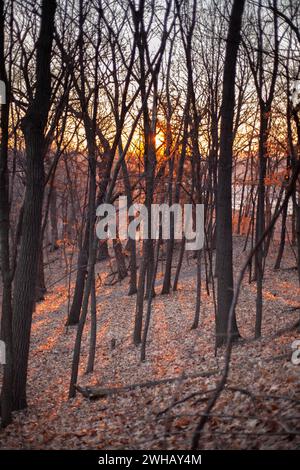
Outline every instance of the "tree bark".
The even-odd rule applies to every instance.
[[[78,324],[79,320],[83,297],[84,290],[87,271],[87,267],[89,252],[89,221],[87,221],[84,238],[83,245],[80,249],[78,257],[78,268],[77,270],[75,287],[72,304],[68,318],[65,326],[70,326]]]
[[[25,194],[21,244],[18,262],[15,274],[13,305],[13,321],[12,325],[13,337],[13,358],[14,362],[13,385],[13,407],[16,410],[27,407],[26,393],[27,373],[32,315],[35,299],[35,290],[37,275],[39,252],[36,244],[40,242],[44,185],[44,158],[46,150],[45,130],[50,107],[51,91],[51,78],[50,67],[56,5],[56,0],[42,0],[41,26],[37,45],[36,68],[36,88],[35,95],[22,122],[22,129],[25,137],[26,153],[26,190]]]
[[[5,83],[6,91],[6,103],[1,105],[1,119],[0,123],[1,129],[0,154],[0,272],[2,276],[3,287],[2,298],[1,339],[5,345],[6,364],[4,366],[3,383],[1,393],[1,426],[6,427],[12,421],[12,369],[13,365],[12,356],[12,276],[10,270],[10,255],[9,232],[9,185],[8,162],[8,137],[9,115],[10,92],[5,65],[4,44],[4,1],[0,0],[0,80]]]
[[[236,66],[244,4],[245,0],[235,0],[231,12],[226,49],[223,83],[223,90],[221,114],[220,154],[219,158],[218,181],[217,208],[217,247],[216,255],[218,290],[216,324],[216,347],[226,344],[227,340],[229,313],[233,297],[233,277],[232,254],[232,165],[233,127],[234,108],[235,100],[235,88]],[[234,314],[231,329],[231,334],[233,338],[237,338],[239,334]]]

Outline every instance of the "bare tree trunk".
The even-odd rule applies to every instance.
[[[296,185],[295,190],[294,198],[295,204],[295,211],[296,227],[297,249],[297,266],[299,285],[300,283],[300,197],[299,190]],[[298,148],[299,150],[300,144],[300,120],[297,111],[293,111],[293,117],[295,122],[297,131]],[[295,158],[295,155],[293,155],[292,165],[295,170],[297,163],[297,162]],[[298,199],[297,196],[297,190],[298,192]]]
[[[101,240],[99,244],[99,246],[97,258],[98,261],[104,261],[108,259],[109,259],[109,255],[108,246],[107,240]]]
[[[179,257],[178,259],[176,271],[174,278],[173,288],[173,292],[177,290],[179,278],[183,260],[185,249],[185,243],[186,241],[184,235],[181,240],[180,245]]]
[[[171,153],[172,141],[172,136],[171,119],[173,111],[170,96],[170,83],[171,59],[173,52],[173,41],[172,41],[169,54],[169,58],[166,77],[167,110],[166,113],[166,142],[165,157],[168,162],[169,173],[168,178],[168,201],[170,208],[173,202],[173,192],[174,168],[175,152]],[[171,212],[170,219],[170,236],[167,242],[166,259],[165,272],[161,294],[169,294],[171,286],[172,264],[174,245],[174,217],[173,212]]]
[[[199,325],[200,316],[201,296],[201,260],[202,250],[198,250],[197,255],[197,279],[196,300],[196,304],[194,320],[191,329],[197,329]]]
[[[59,248],[58,247],[58,236],[57,215],[57,192],[55,187],[54,184],[51,190],[50,201],[50,224],[51,238],[51,242],[50,251],[54,251]]]
[[[95,355],[96,351],[96,345],[97,327],[97,323],[96,300],[96,296],[95,275],[94,271],[93,276],[91,290],[91,304],[90,308],[91,312],[91,316],[90,339],[90,343],[88,361],[86,372],[87,373],[93,372],[94,368]]]
[[[155,143],[156,123],[156,113],[157,89],[156,89],[158,70],[152,71],[153,75],[153,80],[156,84],[154,85],[153,112],[152,122],[150,118],[148,99],[146,93],[146,54],[148,45],[147,42],[147,34],[144,28],[144,12],[145,2],[141,1],[139,10],[132,9],[135,16],[135,24],[137,39],[137,44],[139,52],[141,98],[143,102],[144,150],[144,157],[145,179],[146,186],[145,195],[145,203],[148,213],[148,230],[147,239],[143,240],[143,252],[138,283],[138,288],[136,305],[135,322],[133,338],[135,345],[141,344],[141,339],[143,315],[144,294],[149,297],[154,266],[153,245],[153,241],[150,237],[151,225],[151,205],[153,201],[154,180],[156,163]]]
[[[273,66],[270,89],[266,99],[263,98],[263,79],[264,75],[263,64],[263,30],[261,22],[261,16],[262,2],[258,3],[258,43],[259,47],[258,54],[258,68],[259,76],[256,75],[255,81],[259,100],[260,112],[259,156],[259,171],[258,194],[256,221],[256,242],[260,239],[264,231],[265,225],[265,181],[268,149],[267,148],[269,128],[269,117],[275,89],[275,85],[278,71],[278,50],[279,46],[278,37],[278,21],[277,16],[274,12],[273,18],[274,22],[274,40],[275,46]],[[256,278],[257,293],[256,298],[256,312],[255,335],[256,339],[261,336],[263,301],[263,279],[264,267],[263,262],[265,254],[266,243],[259,245],[255,258]],[[276,0],[273,0],[273,6],[276,10]]]
[[[129,267],[130,273],[130,277],[129,290],[128,295],[132,295],[136,294],[137,290],[137,271],[136,248],[136,240],[129,238],[127,243],[130,253],[130,263]],[[122,171],[124,178],[124,185],[127,198],[129,206],[133,205],[133,200],[131,192],[130,182],[129,178],[128,171],[125,158],[122,163]],[[123,154],[123,149],[121,143],[119,146],[120,154]],[[129,219],[129,223],[135,218],[131,216]]]
[[[141,341],[143,314],[144,294],[145,290],[146,270],[147,265],[146,264],[146,256],[147,250],[145,246],[146,242],[144,239],[143,244],[143,253],[142,255],[143,259],[141,263],[139,275],[138,284],[136,303],[135,323],[134,327],[133,340],[135,345],[140,345]]]
[[[174,201],[175,205],[179,203],[184,166],[187,144],[187,137],[189,116],[189,107],[190,99],[188,98],[185,111],[185,119],[183,133],[183,138],[182,147],[180,155],[178,164],[177,175],[175,184]],[[175,242],[174,237],[174,216],[171,212],[170,221],[170,237],[167,243],[166,263],[165,270],[163,285],[161,294],[167,294],[170,292],[171,284],[171,277],[172,265],[174,249]],[[172,186],[170,186],[172,183],[172,179],[169,182],[169,200],[171,205],[172,199]],[[171,171],[173,169],[174,163],[172,163]],[[171,173],[170,178],[173,178]]]
[[[35,301],[38,302],[42,301],[45,297],[44,296],[47,291],[45,284],[44,267],[42,242],[41,241],[41,246],[39,251],[38,264],[37,280],[36,285],[36,290]]]
[[[89,142],[89,136],[88,138],[88,144],[90,172],[89,206],[88,208],[89,220],[89,256],[87,270],[87,276],[82,303],[82,307],[78,325],[73,354],[71,377],[69,391],[69,398],[73,398],[76,393],[76,385],[78,375],[80,356],[82,336],[88,311],[89,301],[90,295],[95,277],[95,268],[97,249],[97,240],[94,233],[95,210],[96,182],[96,148],[95,141]]]
[[[87,221],[85,231],[84,240],[78,256],[78,265],[76,279],[75,287],[72,304],[68,318],[66,324],[68,326],[70,326],[78,324],[81,310],[84,290],[85,282],[87,271],[87,267],[89,252],[89,221]]]
[[[145,323],[142,340],[141,351],[141,362],[145,361],[146,357],[146,345],[148,333],[150,325],[151,316],[151,312],[153,296],[157,271],[159,255],[160,243],[161,242],[160,238],[159,238],[156,243],[155,258],[155,262],[151,283],[151,287],[148,299],[146,316]]]
[[[221,115],[220,154],[219,158],[217,206],[217,248],[216,257],[218,289],[218,303],[216,319],[216,348],[227,343],[227,337],[229,313],[233,297],[233,277],[232,254],[232,202],[231,194],[232,164],[233,124],[235,97],[235,82],[237,57],[240,40],[240,35],[243,11],[245,0],[235,0],[231,12],[226,48],[225,61],[223,80],[223,91]],[[239,334],[236,322],[235,314],[232,319],[232,326],[231,333],[233,338],[238,338]]]
[[[6,103],[1,105],[1,118],[0,122],[1,130],[0,153],[0,272],[3,284],[2,299],[1,336],[1,340],[4,341],[5,347],[6,362],[4,366],[3,382],[1,393],[1,426],[6,427],[12,421],[12,382],[13,378],[12,374],[13,370],[12,347],[12,275],[10,271],[10,256],[9,233],[9,191],[8,156],[8,135],[9,115],[10,93],[5,64],[4,47],[4,1],[0,0],[0,80],[5,83],[6,91]]]
[[[116,239],[113,240],[113,245],[116,258],[118,274],[120,280],[124,279],[127,275],[127,271],[124,254],[123,255],[122,246],[120,240]]]
[[[282,258],[284,252],[286,233],[287,211],[288,207],[287,205],[284,209],[282,214],[281,229],[280,241],[278,253],[275,264],[274,268],[275,270],[280,269]]]
[[[35,290],[37,274],[39,252],[36,248],[40,242],[44,185],[44,156],[46,151],[45,130],[50,106],[51,90],[51,79],[50,66],[56,4],[56,0],[42,0],[41,27],[37,47],[36,70],[36,85],[35,96],[29,106],[22,123],[26,147],[27,176],[22,231],[22,237],[18,262],[15,274],[13,305],[13,354],[14,360],[13,395],[13,407],[17,410],[27,407],[26,393],[27,371],[32,315],[35,299]]]
[[[265,153],[267,141],[268,121],[266,112],[263,109],[261,113],[260,132],[259,155],[259,173],[258,196],[256,220],[256,241],[259,240],[264,231],[265,223],[264,216],[265,218],[265,212],[264,208],[265,204],[265,188],[266,166],[266,157]],[[263,278],[263,266],[264,248],[265,244],[261,244],[257,250],[255,258],[256,278],[257,291],[256,300],[256,312],[255,335],[256,338],[261,335],[262,313],[263,302],[262,300]]]

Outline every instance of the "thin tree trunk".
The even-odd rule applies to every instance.
[[[89,252],[89,220],[87,222],[85,230],[84,241],[79,253],[78,258],[78,265],[76,279],[75,287],[72,304],[68,318],[66,324],[68,326],[77,325],[79,321],[80,313],[82,305],[85,283],[87,271],[87,267]]]
[[[50,251],[54,251],[58,249],[58,240],[57,211],[57,192],[55,187],[54,184],[51,190],[50,201],[50,224],[51,240],[51,244]]]
[[[129,290],[128,295],[132,295],[136,294],[137,290],[137,271],[136,248],[136,240],[129,238],[127,244],[130,254],[130,266],[129,264],[130,275]],[[131,191],[129,176],[127,166],[125,159],[122,162],[122,171],[124,178],[124,183],[125,191],[127,199],[129,206],[132,206],[133,202]],[[121,143],[119,146],[120,154],[124,153]],[[128,222],[130,223],[135,218],[131,216]]]
[[[202,250],[198,250],[197,253],[197,280],[196,299],[196,303],[194,320],[191,329],[197,329],[199,325],[200,316],[201,296],[201,260]]]
[[[156,245],[155,262],[153,274],[152,273],[151,287],[148,299],[146,316],[144,329],[143,334],[141,349],[141,362],[145,361],[146,357],[146,345],[148,333],[150,325],[151,315],[152,302],[153,298],[153,294],[155,291],[155,282],[157,271],[159,257],[160,241],[160,237],[157,241]]]
[[[184,255],[185,249],[185,243],[186,241],[184,236],[183,235],[180,245],[179,257],[178,261],[175,275],[174,280],[173,286],[173,290],[174,292],[177,291],[178,284],[180,273]]]
[[[87,373],[93,372],[94,368],[95,355],[96,351],[97,324],[96,300],[96,294],[95,277],[95,273],[94,271],[93,276],[91,290],[91,307],[90,305],[91,312],[91,316],[90,339],[90,343],[88,360],[86,372]]]
[[[121,241],[117,239],[113,239],[113,246],[116,258],[117,265],[118,275],[120,281],[124,279],[127,275],[127,271],[124,254],[123,254]]]
[[[282,214],[281,229],[280,241],[278,253],[274,268],[276,270],[280,269],[280,267],[284,251],[286,234],[286,230],[287,214],[288,207],[287,205],[284,209]]]
[[[259,173],[258,196],[256,220],[256,241],[259,240],[264,231],[265,223],[265,212],[264,208],[265,204],[265,188],[266,166],[266,156],[265,154],[267,142],[268,122],[265,110],[261,111],[259,154]],[[256,297],[256,312],[255,335],[256,338],[260,337],[261,333],[263,300],[262,298],[263,280],[263,260],[265,243],[260,245],[256,252],[255,260],[257,292]]]

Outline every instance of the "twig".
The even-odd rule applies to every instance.
[[[139,388],[148,388],[166,384],[175,382],[180,380],[184,380],[193,379],[201,377],[208,377],[219,373],[219,370],[213,370],[211,371],[203,372],[196,374],[184,376],[168,378],[166,379],[150,381],[147,382],[128,385],[121,387],[103,388],[95,386],[96,387],[82,387],[76,384],[76,389],[85,397],[91,399],[104,398],[112,395],[129,391]]]

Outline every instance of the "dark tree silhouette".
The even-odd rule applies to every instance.
[[[227,340],[227,333],[228,317],[233,295],[232,239],[232,156],[233,134],[233,125],[235,98],[235,87],[236,65],[240,39],[243,12],[245,1],[241,0],[235,0],[233,4],[229,25],[226,48],[225,61],[223,80],[223,91],[221,111],[221,122],[220,149],[218,173],[217,206],[217,238],[216,255],[218,286],[218,298],[216,322],[216,347],[222,346]],[[232,334],[236,339],[239,335],[235,317],[235,315],[233,318]]]
[[[44,159],[47,148],[47,143],[45,137],[45,132],[51,100],[51,81],[50,66],[54,28],[54,19],[56,7],[56,0],[43,0],[41,11],[41,23],[39,36],[36,47],[36,85],[34,97],[30,103],[22,122],[22,127],[25,139],[26,151],[26,185],[22,229],[22,236],[18,262],[15,274],[13,302],[13,357],[14,361],[13,380],[13,408],[17,410],[27,407],[26,390],[28,359],[32,316],[35,300],[35,290],[38,268],[39,249],[37,250],[41,234],[42,211],[44,188]]]

